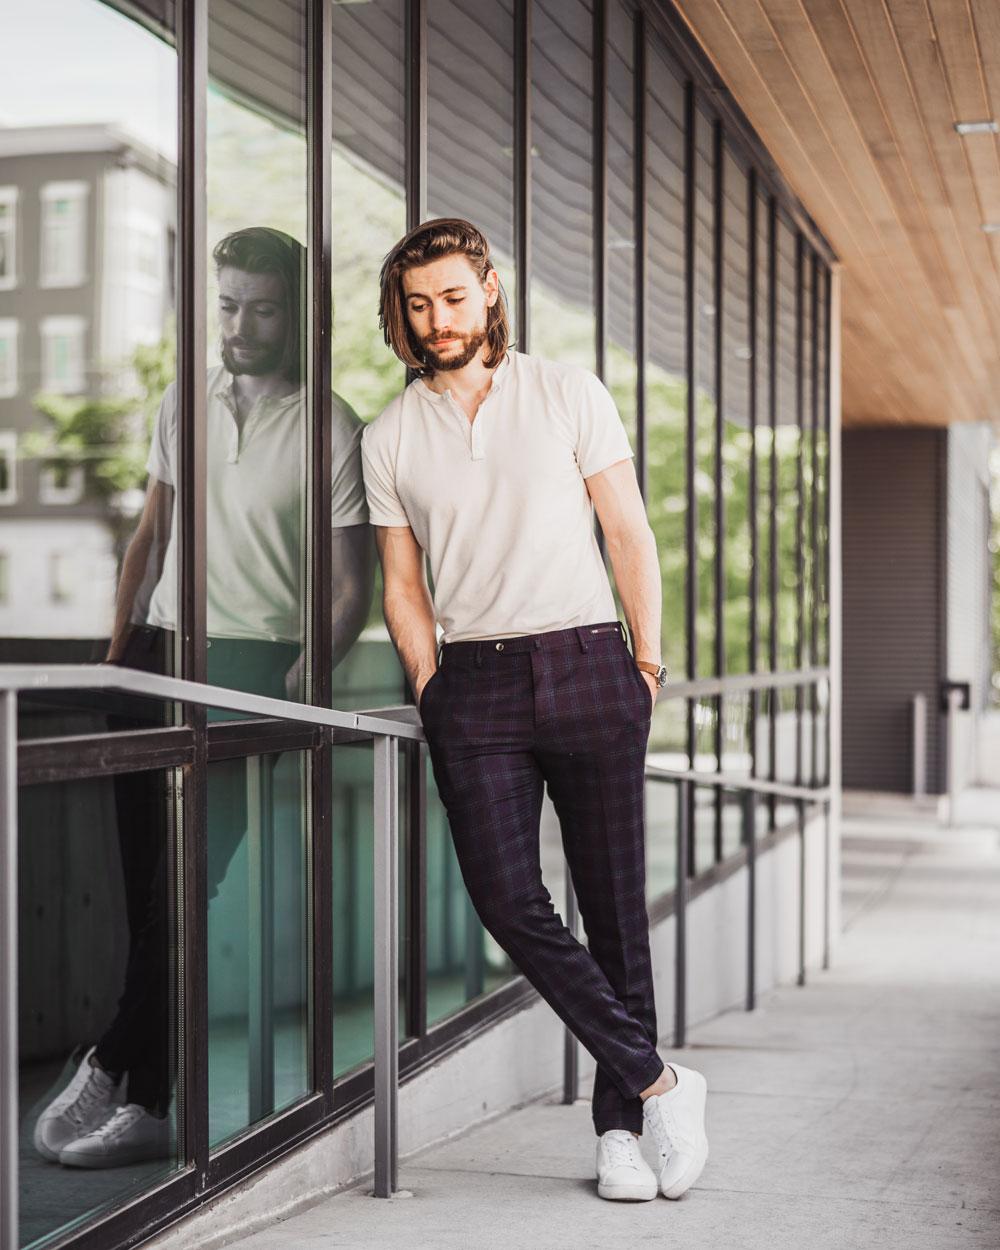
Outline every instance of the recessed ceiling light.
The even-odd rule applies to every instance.
[[[984,121],[964,122],[957,122],[954,127],[957,133],[962,136],[983,133],[997,133],[999,128],[996,120],[982,120]]]
[[[1000,222],[984,222],[981,227],[983,231],[988,234],[1000,233]]]

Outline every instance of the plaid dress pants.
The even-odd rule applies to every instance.
[[[438,670],[423,689],[420,708],[438,790],[446,810],[465,885],[483,925],[597,1061],[592,1110],[597,1134],[616,1128],[642,1132],[640,1093],[657,1079],[664,1066],[655,1049],[657,1036],[646,910],[643,813],[645,752],[651,711],[650,691],[627,649],[620,624],[612,622],[537,635],[444,645]],[[563,844],[588,942],[586,948],[567,930],[542,882],[539,855],[539,821],[545,784],[559,818]]]

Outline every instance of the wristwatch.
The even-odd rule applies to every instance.
[[[650,674],[655,677],[657,687],[662,688],[667,684],[668,676],[668,671],[666,667],[650,661],[640,660],[635,660],[636,666],[642,671]]]

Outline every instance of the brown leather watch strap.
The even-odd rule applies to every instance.
[[[661,665],[649,661],[641,660],[635,660],[636,666],[642,671],[646,672],[655,677],[659,676]]]

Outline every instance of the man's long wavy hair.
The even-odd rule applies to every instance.
[[[457,218],[440,218],[423,223],[403,237],[386,257],[380,272],[380,323],[386,343],[403,363],[422,377],[434,372],[424,361],[420,343],[409,322],[403,291],[402,278],[406,271],[452,255],[461,255],[467,259],[481,284],[493,267],[488,241],[483,233],[468,221]],[[493,368],[502,361],[508,348],[510,328],[505,295],[501,286],[497,301],[487,309],[485,354],[483,361],[487,368]]]
[[[217,271],[230,267],[254,274],[276,273],[283,283],[287,308],[288,326],[284,348],[278,372],[287,381],[300,384],[305,376],[304,346],[300,330],[302,314],[302,293],[306,288],[305,276],[306,250],[297,240],[280,230],[269,227],[247,227],[228,234],[217,243],[212,254]]]

